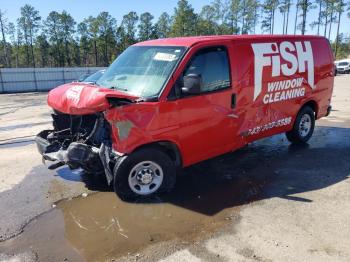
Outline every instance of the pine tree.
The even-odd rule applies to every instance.
[[[240,30],[239,23],[239,22],[241,18],[241,4],[240,0],[231,0],[229,3],[228,11],[227,16],[227,23],[230,29],[230,34],[238,34]]]
[[[96,18],[92,16],[89,16],[88,18],[84,20],[84,24],[85,22],[87,25],[87,30],[89,38],[89,39],[92,43],[93,47],[94,61],[95,66],[98,66],[99,62],[98,55],[98,49],[97,45],[99,28],[98,22]]]
[[[60,14],[55,11],[51,11],[48,16],[44,22],[44,26],[43,30],[44,32],[48,37],[48,39],[51,44],[51,54],[55,62],[55,65],[58,66],[63,67],[64,65],[64,57],[62,49],[63,49],[62,30],[60,18]]]
[[[82,61],[84,66],[88,66],[89,64],[89,57],[90,43],[89,38],[88,27],[86,23],[84,22],[78,23],[77,30],[80,36],[79,40],[80,50],[80,57],[82,57]]]
[[[328,35],[328,39],[330,39],[332,30],[332,26],[335,21],[336,3],[337,0],[329,0],[329,6],[328,4],[329,10],[329,20],[328,25],[329,23]]]
[[[171,29],[171,22],[172,24],[171,18],[168,13],[164,12],[160,15],[160,16],[155,26],[156,36],[159,38],[165,38],[168,36],[169,36]]]
[[[195,35],[196,33],[196,26],[195,26],[197,18],[196,13],[195,15],[194,10],[187,0],[179,0],[177,6],[174,11],[173,24],[172,26],[170,35],[175,37],[178,36],[188,36]]]
[[[18,24],[21,29],[23,33],[26,45],[27,65],[29,65],[31,59],[31,63],[34,68],[36,66],[35,62],[34,49],[34,40],[36,35],[38,31],[39,30],[41,17],[39,16],[39,12],[33,7],[28,4],[22,7],[21,8],[21,16],[18,21]]]
[[[335,44],[335,57],[337,57],[338,48],[339,42],[339,34],[341,19],[343,12],[345,11],[346,3],[344,0],[338,0],[336,3],[337,21],[337,30]]]
[[[231,4],[230,0],[214,0],[211,5],[214,11],[215,23],[216,21],[217,27],[216,34],[226,34],[231,33],[230,27],[228,25],[228,20],[230,16],[230,4]],[[238,2],[241,0],[237,0]]]
[[[8,25],[8,29],[7,32],[9,37],[11,48],[11,52],[13,56],[14,54],[15,60],[15,67],[18,67],[19,63],[18,58],[19,60],[19,55],[18,50],[16,34],[16,28],[14,23],[10,22]]]
[[[70,43],[73,42],[73,34],[76,32],[75,27],[76,23],[71,15],[64,10],[59,16],[60,20],[60,24],[62,29],[62,38],[64,45],[64,50],[65,61],[67,62],[68,66],[72,66],[71,60],[70,47]]]
[[[154,18],[155,17],[148,12],[146,12],[140,15],[140,22],[138,26],[139,30],[139,37],[138,37],[140,41],[145,41],[151,39],[155,37],[155,29],[153,24],[152,21]]]
[[[6,34],[8,30],[8,25],[7,20],[5,16],[5,14],[0,8],[0,27],[2,38],[4,54],[5,62],[7,67],[10,67],[11,64],[8,52],[8,48],[6,38]]]
[[[128,14],[123,16],[123,19],[120,27],[121,39],[123,49],[127,48],[128,46],[133,44],[137,42],[136,37],[137,28],[136,26],[139,19],[138,15],[134,12],[129,12]]]
[[[323,23],[323,16],[322,16],[325,3],[325,0],[316,0],[315,2],[318,6],[318,15],[317,20],[311,23],[310,25],[312,29],[316,27],[317,27],[317,35],[320,35],[320,30],[321,26]]]
[[[296,35],[297,27],[298,19],[300,8],[300,6],[301,0],[297,0],[296,5],[295,17],[294,24],[294,35]]]
[[[283,34],[287,34],[288,32],[289,14],[290,9],[291,5],[291,0],[282,0],[279,7],[279,10],[282,15],[283,18],[282,31]]]
[[[264,15],[262,22],[261,27],[264,32],[268,32],[270,34],[274,34],[275,14],[276,8],[277,8],[279,4],[278,0],[265,0],[262,6],[262,8]]]
[[[40,66],[42,67],[46,67],[48,64],[49,50],[50,46],[47,40],[47,38],[45,34],[43,33],[37,37],[36,40],[36,47],[39,58]]]
[[[215,9],[210,5],[207,5],[203,6],[201,11],[199,15],[199,20],[198,24],[199,32],[200,35],[212,35],[217,33],[218,31],[217,27],[218,27],[217,23],[214,21],[216,20]]]
[[[115,34],[116,20],[107,12],[102,12],[96,17],[96,21],[98,29],[98,39],[99,37],[98,45],[102,50],[103,64],[104,66],[108,66],[111,61],[112,57],[111,49],[112,50],[113,50],[116,44],[115,38]]]
[[[257,10],[259,6],[259,4],[257,0],[243,0],[244,2],[244,7],[242,10],[242,26],[241,33],[244,34],[252,33],[255,31],[255,27],[257,18]]]

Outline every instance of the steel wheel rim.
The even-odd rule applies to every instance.
[[[163,181],[163,177],[164,177],[162,168],[156,163],[152,161],[142,161],[133,167],[129,174],[128,179],[129,186],[134,193],[141,195],[148,195],[153,193],[157,191],[161,185]]]
[[[301,137],[305,137],[310,133],[312,120],[311,121],[311,116],[308,114],[304,114],[301,119],[299,125],[299,134]]]

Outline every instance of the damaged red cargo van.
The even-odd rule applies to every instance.
[[[71,83],[53,89],[48,96],[48,105],[53,108],[53,130],[42,131],[36,139],[39,150],[45,160],[56,161],[49,168],[55,168],[65,164],[73,169],[82,167],[86,172],[104,174],[109,184],[113,183],[116,193],[123,199],[151,195],[169,190],[174,186],[178,169],[237,149],[256,140],[284,132],[291,143],[305,143],[313,134],[315,120],[328,115],[331,109],[330,105],[334,76],[333,56],[328,40],[315,36],[246,36],[209,36],[153,40],[133,45],[120,55],[96,84]]]

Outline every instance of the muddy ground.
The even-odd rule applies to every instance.
[[[146,202],[128,203],[120,201],[101,178],[88,176],[79,171],[73,172],[64,167],[50,172],[42,163],[33,140],[33,135],[50,125],[50,112],[45,101],[46,94],[0,95],[0,260],[19,261],[233,261],[350,261],[350,106],[350,75],[341,75],[336,78],[332,115],[319,121],[313,137],[307,145],[297,147],[289,145],[284,135],[279,135],[256,142],[240,150],[202,163],[185,170],[172,193]]]

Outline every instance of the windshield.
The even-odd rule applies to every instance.
[[[347,62],[342,62],[338,63],[338,66],[348,66],[349,63]]]
[[[91,83],[95,83],[97,80],[101,78],[105,71],[106,70],[100,70],[98,71],[84,79],[83,82]]]
[[[107,70],[103,76],[97,81],[98,85],[108,88],[116,89],[139,97],[153,97],[158,95],[162,89],[177,63],[183,55],[185,48],[183,47],[172,47],[150,46],[132,46],[123,52],[113,63]]]

